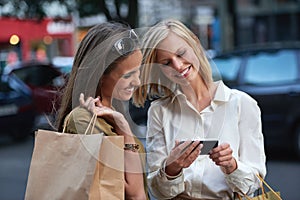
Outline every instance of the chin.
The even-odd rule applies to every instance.
[[[126,98],[124,98],[123,101],[127,101],[131,99],[132,96]]]
[[[132,95],[126,96],[128,95],[124,95],[120,96],[114,99],[116,99],[120,101],[127,101],[131,99]]]
[[[189,85],[189,81],[186,79],[179,79],[172,81],[175,82],[175,83],[183,86],[188,85]]]

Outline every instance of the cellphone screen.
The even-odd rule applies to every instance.
[[[203,144],[203,149],[202,147],[200,155],[207,155],[211,149],[212,149],[218,146],[218,140],[201,140],[203,141],[199,142]],[[187,147],[182,150],[183,151],[185,151],[188,147],[190,145],[195,141],[192,141]],[[185,142],[183,141],[179,142],[181,143]]]
[[[218,141],[216,140],[205,140],[200,142],[203,144],[203,148],[201,150],[201,155],[205,155],[209,153],[210,150],[218,146]]]

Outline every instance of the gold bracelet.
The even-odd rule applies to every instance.
[[[129,150],[133,152],[135,152],[139,151],[139,144],[125,144],[124,149],[125,150]]]

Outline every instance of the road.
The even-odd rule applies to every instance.
[[[20,200],[24,199],[25,189],[26,189],[27,177],[29,169],[33,147],[33,137],[29,136],[26,140],[18,142],[14,142],[7,138],[1,138],[0,147],[0,200]]]
[[[0,200],[23,200],[26,188],[27,179],[34,142],[33,137],[30,135],[27,139],[21,142],[13,142],[8,139],[2,138],[0,140]],[[267,163],[268,174],[266,180],[275,190],[279,189],[281,193],[284,200],[299,200],[299,196],[298,192],[300,183],[300,160],[293,159],[289,156],[285,156],[277,154],[274,156],[269,156]]]

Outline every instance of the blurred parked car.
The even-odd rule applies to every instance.
[[[19,67],[15,67],[11,72],[11,73],[16,75],[20,79],[31,89],[36,110],[36,114],[50,114],[54,111],[58,109],[59,105],[58,98],[59,98],[59,94],[58,90],[65,85],[65,80],[62,72],[55,68],[52,64],[40,62],[34,61],[36,62],[22,62],[18,63]]]
[[[216,56],[213,60],[214,77],[217,79],[219,74],[226,85],[244,91],[256,99],[262,111],[263,131],[265,138],[266,150],[278,148],[284,150],[287,146],[288,150],[294,150],[300,157],[300,47],[264,46],[266,47],[255,48],[244,50],[236,51]]]
[[[1,134],[5,134],[10,136],[15,139],[21,139],[32,133],[32,130],[34,126],[35,116],[35,109],[30,88],[23,83],[22,81],[12,74],[8,75],[1,75],[0,78],[0,124]]]

